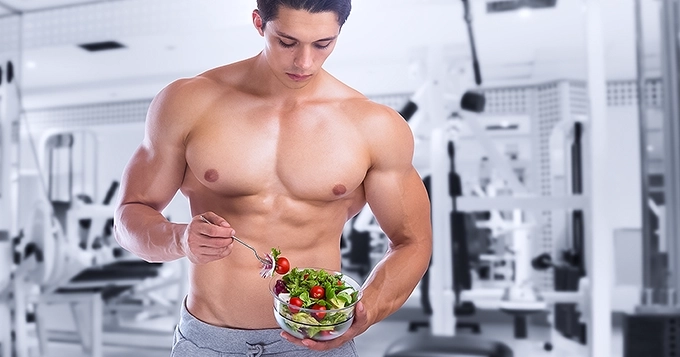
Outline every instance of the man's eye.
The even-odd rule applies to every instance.
[[[294,43],[286,43],[280,40],[279,39],[279,43],[282,47],[287,48],[293,47],[296,44]]]
[[[331,43],[332,42],[328,42],[328,43],[324,45],[320,44],[315,44],[315,47],[319,49],[325,49],[329,47]]]

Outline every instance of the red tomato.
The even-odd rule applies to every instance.
[[[290,269],[290,264],[288,259],[284,257],[278,257],[275,264],[275,272],[281,275],[286,274]]]
[[[330,330],[322,330],[318,333],[322,336],[330,336],[332,333],[332,331]]]
[[[315,299],[320,299],[324,298],[325,294],[325,291],[323,287],[316,285],[310,289],[310,296]]]
[[[326,312],[316,312],[312,315],[318,320],[320,320],[324,318],[326,314]],[[313,311],[314,310],[326,310],[328,309],[324,306],[322,306],[317,304],[316,304],[312,306]]]
[[[303,303],[303,302],[300,298],[296,297],[292,297],[289,302],[289,308],[291,312],[291,313],[295,314],[295,313],[299,312],[299,308],[296,307],[302,307]]]

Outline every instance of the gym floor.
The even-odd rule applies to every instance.
[[[513,351],[515,356],[540,356],[561,357],[588,356],[586,348],[553,334],[551,339],[550,327],[538,319],[529,325],[528,338],[519,340],[513,337],[512,322],[510,318],[499,312],[480,311],[473,320],[481,324],[481,338],[489,338],[506,343]],[[414,332],[408,332],[409,321],[427,321],[427,317],[422,314],[417,306],[408,302],[403,308],[385,320],[373,326],[355,341],[361,357],[381,357],[394,342],[414,334],[429,334],[429,328],[421,328]],[[171,337],[167,332],[152,338],[148,336],[110,333],[105,334],[104,357],[126,357],[135,356],[156,357],[169,357]],[[81,357],[90,356],[77,344],[51,340],[49,344],[47,357]],[[167,326],[172,324],[168,317],[143,321],[143,327],[148,330],[168,330]],[[612,338],[612,357],[622,357],[622,353],[620,333],[615,332]],[[543,349],[546,341],[551,342],[554,347],[550,352]],[[153,340],[156,347],[137,347]],[[469,330],[461,329],[457,334],[472,334]],[[60,313],[56,313],[52,321],[59,321]],[[32,350],[37,351],[37,346],[33,345]],[[615,326],[615,331],[621,331]],[[31,355],[39,356],[36,352]]]

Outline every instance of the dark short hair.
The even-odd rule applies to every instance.
[[[338,24],[342,27],[350,14],[351,8],[351,0],[257,0],[257,8],[262,20],[262,28],[264,28],[267,22],[277,18],[279,7],[284,6],[296,10],[305,10],[311,13],[334,12],[337,16]]]

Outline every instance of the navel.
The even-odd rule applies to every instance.
[[[210,169],[206,171],[204,175],[204,179],[209,182],[215,182],[219,179],[219,175],[216,169]]]
[[[345,194],[347,190],[345,186],[341,184],[336,184],[332,190],[335,195],[338,196]]]

